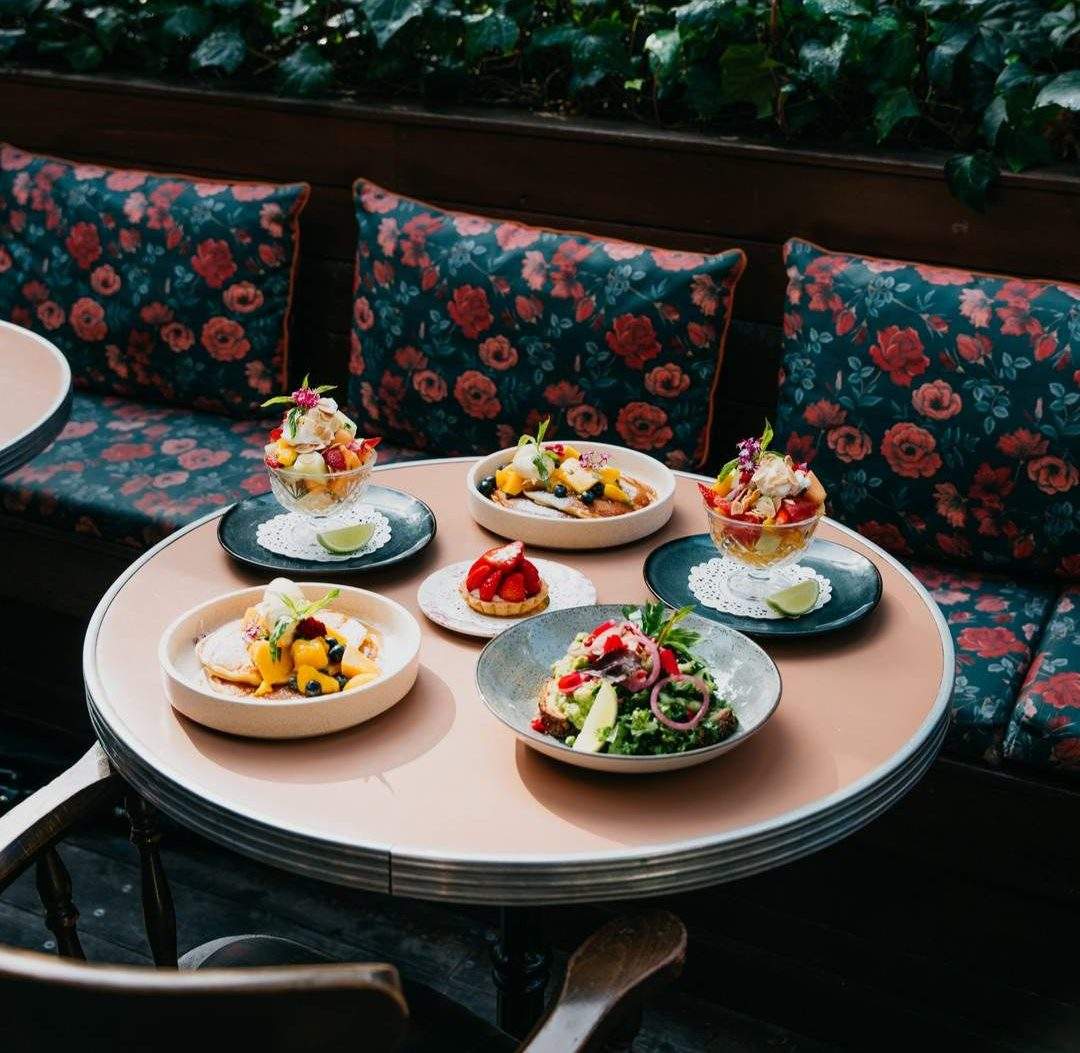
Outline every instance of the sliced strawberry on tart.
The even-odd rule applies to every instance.
[[[501,617],[519,617],[542,609],[548,602],[548,589],[534,564],[525,557],[525,546],[521,541],[516,541],[489,550],[476,560],[461,583],[461,595],[472,609],[484,614]]]

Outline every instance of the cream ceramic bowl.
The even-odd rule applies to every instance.
[[[667,467],[655,458],[627,448],[601,443],[573,440],[572,445],[582,453],[607,454],[611,463],[627,474],[649,484],[656,491],[656,498],[649,506],[618,516],[585,520],[564,516],[550,516],[509,509],[497,504],[479,492],[476,484],[513,459],[515,447],[484,457],[472,467],[466,478],[468,508],[474,520],[482,526],[503,537],[542,547],[562,549],[597,549],[628,543],[650,535],[666,524],[674,511],[675,477]]]
[[[370,591],[339,585],[340,593],[332,608],[360,619],[378,632],[383,647],[379,660],[383,675],[366,685],[331,695],[287,701],[266,701],[249,697],[231,697],[214,692],[204,677],[194,646],[198,638],[243,614],[246,609],[262,600],[265,588],[261,586],[231,592],[208,601],[184,613],[165,629],[159,643],[159,657],[167,699],[176,710],[198,723],[235,735],[275,739],[310,737],[330,733],[367,721],[389,709],[408,693],[417,678],[421,630],[416,620],[402,605]],[[335,585],[303,582],[299,586],[308,599],[318,599]]]

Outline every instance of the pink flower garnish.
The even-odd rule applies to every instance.
[[[753,472],[761,453],[761,441],[757,438],[749,438],[741,441],[737,444],[739,469],[743,472]]]
[[[302,387],[292,393],[291,398],[296,406],[306,410],[314,408],[318,405],[321,396],[315,391],[309,388]]]

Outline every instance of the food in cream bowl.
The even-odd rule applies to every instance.
[[[400,604],[369,590],[315,583],[296,583],[280,577],[266,586],[239,590],[205,602],[183,614],[165,630],[158,647],[167,698],[176,710],[204,725],[233,734],[264,738],[297,738],[329,733],[369,720],[393,706],[408,693],[417,677],[420,629],[414,617]]]
[[[522,436],[519,445],[485,457],[474,465],[467,476],[467,500],[473,520],[500,536],[538,546],[565,549],[594,549],[627,543],[648,536],[665,525],[674,511],[675,476],[664,464],[647,454],[610,444],[583,441],[563,442],[545,439],[543,426],[536,436]]]

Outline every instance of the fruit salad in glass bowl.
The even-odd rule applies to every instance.
[[[719,552],[743,567],[728,581],[733,593],[745,599],[761,601],[781,587],[775,582],[774,571],[797,560],[809,544],[824,513],[826,493],[820,481],[805,463],[795,463],[791,457],[768,449],[774,434],[767,421],[762,436],[740,441],[737,456],[724,465],[713,485],[698,484],[705,506],[709,532]]]
[[[263,406],[284,405],[288,407],[279,426],[272,430],[264,450],[264,459],[275,498],[286,509],[313,520],[341,517],[360,502],[376,463],[379,438],[358,438],[356,425],[327,394],[334,385],[310,387],[306,376],[299,389],[288,395],[277,396],[265,402]]]

